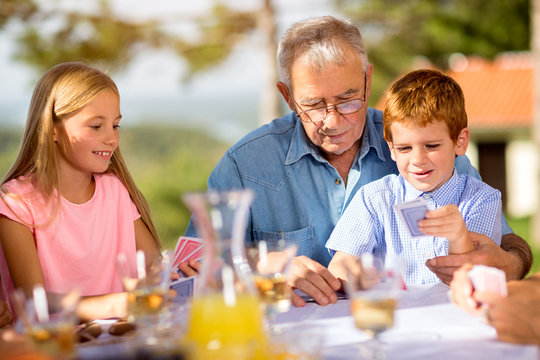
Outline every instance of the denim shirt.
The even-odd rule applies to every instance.
[[[252,131],[227,151],[211,174],[208,181],[208,189],[225,190],[250,188],[254,191],[255,196],[250,209],[246,232],[246,242],[285,240],[298,245],[298,255],[304,255],[327,267],[331,258],[325,246],[327,240],[346,207],[360,187],[385,175],[398,173],[397,166],[391,158],[389,149],[383,137],[382,112],[368,107],[365,125],[359,150],[348,174],[346,188],[343,180],[336,169],[323,157],[318,147],[314,145],[307,136],[302,125],[294,112]],[[467,173],[479,179],[479,175],[466,156],[456,158],[455,166],[459,173]],[[196,231],[191,220],[186,231],[186,236],[196,236]]]

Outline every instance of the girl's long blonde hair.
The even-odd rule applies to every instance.
[[[43,74],[35,87],[32,97],[19,153],[14,163],[2,180],[2,191],[7,181],[23,176],[29,177],[40,192],[48,198],[52,197],[56,188],[58,196],[57,205],[60,199],[59,176],[53,133],[54,123],[61,123],[64,118],[76,112],[86,105],[99,93],[104,90],[111,90],[119,97],[119,92],[113,80],[103,72],[80,62],[67,62],[56,65]],[[149,207],[144,197],[135,184],[131,176],[118,147],[114,152],[106,173],[111,173],[116,175],[126,187],[142,218],[157,244],[160,248],[159,236],[151,219]]]

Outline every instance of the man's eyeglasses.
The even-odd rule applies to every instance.
[[[361,110],[363,107],[365,101],[367,81],[367,77],[364,73],[364,92],[363,99],[353,99],[345,101],[341,103],[326,106],[312,109],[305,110],[297,113],[298,118],[302,121],[317,124],[323,121],[327,118],[330,111],[334,110],[343,116],[346,115],[352,114]],[[301,108],[291,95],[296,106],[300,109]]]

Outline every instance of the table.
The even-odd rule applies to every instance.
[[[497,341],[495,329],[484,323],[481,318],[469,315],[451,303],[447,294],[449,288],[442,283],[434,286],[411,288],[400,293],[394,328],[382,334],[381,338],[385,345],[387,360],[416,360],[421,359],[458,360],[508,360],[540,360],[540,347],[532,345],[516,345]],[[324,307],[311,302],[302,308],[292,308],[287,312],[276,316],[274,323],[277,329],[297,326],[301,329],[317,328],[323,332],[322,356],[324,360],[360,359],[360,346],[367,341],[368,337],[355,327],[349,311],[349,300],[345,299]],[[78,355],[81,360],[113,359],[115,360],[128,359],[126,344],[119,343],[110,345],[79,348]]]
[[[540,347],[532,345],[516,345],[498,341],[495,330],[480,318],[468,314],[450,302],[447,294],[449,287],[443,284],[438,284],[434,286],[414,288],[401,292],[397,308],[394,328],[382,334],[381,339],[385,344],[387,359],[410,360],[434,358],[438,360],[455,359],[464,360],[493,359],[540,359]],[[340,300],[336,303],[324,307],[308,302],[304,308],[293,308],[286,313],[276,316],[275,323],[277,328],[285,328],[302,322],[302,329],[317,325],[324,333],[324,341],[322,350],[323,360],[344,359],[358,359],[360,354],[359,345],[368,340],[367,336],[355,328],[353,319],[349,314],[349,300]]]

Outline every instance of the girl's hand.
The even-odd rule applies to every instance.
[[[192,261],[181,263],[178,267],[186,277],[195,276],[199,274],[200,272],[200,264],[199,262],[195,260],[190,260]]]
[[[7,326],[11,324],[13,320],[13,316],[11,312],[10,312],[7,304],[4,300],[0,300],[0,328]]]

